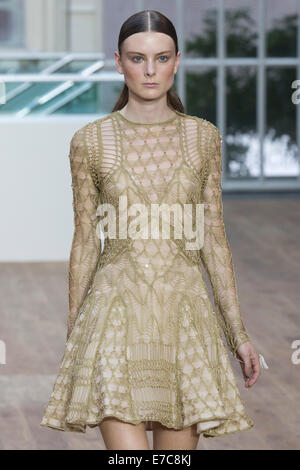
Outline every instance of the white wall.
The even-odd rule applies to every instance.
[[[42,117],[21,119],[12,121],[5,119],[0,119],[0,155],[1,165],[0,188],[1,225],[0,246],[0,262],[7,261],[66,261],[69,257],[74,228],[73,221],[72,193],[69,154],[70,140],[75,131],[87,123],[99,118],[98,114],[67,117]]]
[[[102,10],[102,0],[72,0],[69,4],[69,9],[67,12],[67,16],[69,24],[69,50],[73,52],[102,52],[104,47],[103,42]]]
[[[32,51],[48,51],[53,52],[58,51],[81,52],[101,52],[103,49],[102,4],[102,0],[25,0],[25,49]]]

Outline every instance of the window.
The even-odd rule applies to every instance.
[[[21,47],[24,43],[24,0],[0,0],[0,47]]]

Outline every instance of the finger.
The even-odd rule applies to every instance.
[[[252,376],[253,372],[252,364],[251,359],[249,356],[245,359],[244,372],[244,376],[246,380],[250,378]]]
[[[249,381],[248,383],[249,385],[253,385],[257,380],[261,372],[260,364],[258,356],[253,356],[251,357],[252,369],[252,376]]]
[[[249,356],[246,356],[242,358],[244,359],[239,359],[240,364],[243,374],[245,378],[247,377],[246,372],[249,372],[249,367],[252,371],[251,361]],[[239,356],[240,358],[242,357],[240,356]]]

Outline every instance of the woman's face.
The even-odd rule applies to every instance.
[[[150,31],[137,33],[130,36],[124,41],[123,40],[121,58],[117,52],[114,53],[119,73],[124,74],[124,78],[130,92],[135,94],[141,98],[147,100],[156,99],[167,93],[172,86],[174,81],[174,76],[178,68],[180,56],[180,52],[175,53],[175,43],[171,37],[163,33]],[[154,82],[159,85],[151,88],[144,85],[144,83],[152,83]]]

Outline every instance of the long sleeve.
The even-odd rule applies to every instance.
[[[74,325],[81,305],[91,284],[97,265],[99,254],[100,244],[100,240],[96,232],[97,219],[96,210],[99,203],[99,191],[95,184],[90,170],[88,148],[85,142],[86,136],[85,131],[79,130],[73,135],[70,146],[69,158],[72,180],[74,223],[74,232],[69,262],[69,300],[68,323],[68,337]]]
[[[204,241],[203,246],[200,251],[200,257],[207,272],[212,286],[217,316],[220,325],[225,335],[226,341],[229,348],[234,357],[238,358],[236,354],[236,349],[245,342],[250,340],[246,330],[241,316],[231,252],[227,238],[223,218],[222,187],[222,156],[221,149],[222,139],[220,133],[217,128],[213,126],[208,154],[208,174],[206,184],[203,191],[202,198],[204,205]]]

